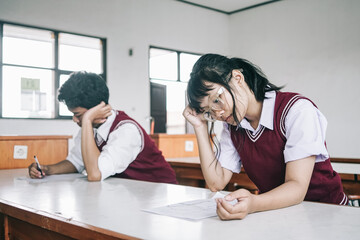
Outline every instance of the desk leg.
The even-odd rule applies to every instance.
[[[9,238],[8,221],[8,217],[6,215],[0,214],[0,219],[1,227],[0,232],[1,236],[0,234],[0,239],[8,240]]]
[[[0,215],[0,240],[4,240],[5,239],[4,230],[4,216],[1,212]]]

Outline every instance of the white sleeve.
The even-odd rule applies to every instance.
[[[218,160],[223,168],[225,168],[233,172],[238,173],[241,171],[241,164],[240,157],[236,149],[233,144],[232,140],[231,139],[230,132],[228,129],[228,124],[224,123],[223,129],[221,134],[220,145],[220,155]]]
[[[110,133],[107,143],[103,148],[101,153],[98,159],[98,166],[102,176],[102,180],[114,174],[123,172],[136,158],[142,149],[144,141],[142,133],[139,127],[134,123],[125,123],[117,129]]]
[[[78,133],[74,139],[74,145],[71,150],[66,159],[72,163],[75,167],[79,173],[81,173],[83,172],[85,168],[84,163],[82,158],[81,147],[81,128]]]
[[[285,162],[296,160],[315,155],[316,157],[316,162],[325,161],[329,156],[328,152],[325,145],[325,138],[327,125],[327,121],[323,114],[309,101],[305,99],[300,99],[291,107],[285,120],[286,137],[287,141],[285,146],[284,155]]]

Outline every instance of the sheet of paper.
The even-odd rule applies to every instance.
[[[208,199],[201,199],[174,204],[150,209],[144,209],[144,211],[157,214],[169,216],[179,218],[190,220],[200,220],[206,218],[213,217],[217,216],[216,211],[216,205],[215,198],[223,198],[226,196],[218,191],[212,198]],[[238,201],[234,200],[229,203],[234,204]]]
[[[44,178],[40,179],[34,179],[27,176],[20,177],[16,178],[16,180],[27,181],[25,182],[32,183],[40,183],[52,181],[67,181],[76,179],[81,178],[86,178],[86,176],[82,174],[78,173],[72,173],[68,174],[61,174],[45,176]]]

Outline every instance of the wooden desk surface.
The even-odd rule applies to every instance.
[[[73,137],[70,135],[0,135],[0,141],[11,140],[41,140],[58,139],[70,139]]]
[[[360,163],[354,163],[356,162],[351,163],[341,162],[331,162],[333,169],[339,173],[354,174],[360,174]],[[200,162],[199,157],[184,157],[182,158],[167,158],[166,160],[171,163],[175,163],[194,164],[200,164]]]
[[[360,208],[308,202],[304,202],[292,207],[276,210],[251,214],[243,220],[229,221],[222,221],[215,217],[197,221],[190,221],[144,212],[143,208],[151,208],[191,200],[208,198],[212,193],[207,189],[168,184],[163,184],[113,178],[108,179],[102,182],[89,182],[84,178],[71,179],[59,181],[51,181],[39,183],[32,183],[17,178],[27,175],[27,169],[17,169],[13,170],[0,170],[0,213],[6,211],[4,205],[12,205],[19,209],[23,208],[27,211],[42,216],[41,225],[48,228],[56,218],[63,218],[65,222],[89,229],[108,231],[116,238],[129,238],[154,239],[158,240],[165,239],[238,239],[328,239],[359,239],[360,229]],[[61,228],[56,229],[62,233]],[[17,217],[27,217],[21,215]]]
[[[184,163],[199,164],[200,164],[200,160],[199,157],[185,157],[181,158],[167,158],[165,159],[169,162]]]

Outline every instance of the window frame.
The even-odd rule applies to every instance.
[[[148,71],[149,80],[157,80],[175,82],[182,82],[180,78],[181,77],[180,68],[180,56],[182,53],[196,55],[202,56],[204,54],[199,53],[184,51],[167,48],[150,45],[149,47],[148,54],[148,62],[149,66]],[[156,49],[169,51],[176,52],[177,56],[177,80],[173,80],[156,78],[151,78],[150,75],[150,61],[149,63],[150,55],[150,51],[152,48]]]
[[[167,48],[150,45],[148,51],[148,73],[150,85],[154,80],[157,81],[172,82],[182,84],[188,84],[188,82],[182,81],[181,80],[181,64],[180,57],[182,53],[186,54],[199,55],[200,58],[203,54],[199,53],[184,51]],[[177,78],[176,80],[153,78],[150,77],[150,53],[151,49],[156,49],[169,51],[174,52],[177,54]],[[150,104],[149,102],[150,108],[150,114],[152,114],[151,111],[151,106],[153,98],[151,91],[151,87],[150,90]],[[186,121],[185,122],[185,134],[189,132],[189,130]],[[167,118],[165,124],[166,133],[168,134],[167,131]],[[165,114],[167,117],[167,107],[166,110]],[[167,97],[167,93],[166,93],[166,99]]]
[[[102,73],[100,74],[107,83],[106,65],[107,67],[106,56],[107,46],[106,42],[107,40],[106,38],[90,35],[76,33],[48,28],[41,27],[13,22],[3,21],[0,20],[0,119],[19,119],[23,120],[27,119],[36,120],[51,120],[68,119],[72,119],[72,116],[59,116],[59,102],[57,98],[56,94],[59,88],[60,80],[60,75],[65,74],[70,74],[74,71],[63,70],[59,69],[59,34],[62,33],[69,34],[86,37],[96,38],[100,40],[102,44]],[[2,94],[3,88],[3,66],[24,67],[30,69],[36,69],[49,70],[53,71],[54,75],[54,94],[55,92],[54,101],[54,110],[55,112],[54,117],[48,118],[41,118],[7,117],[3,117],[3,108],[2,110],[3,100]],[[20,27],[24,27],[41,30],[49,31],[53,33],[54,37],[54,47],[53,51],[54,63],[54,67],[52,68],[13,64],[8,64],[3,62],[3,31],[6,24]]]

